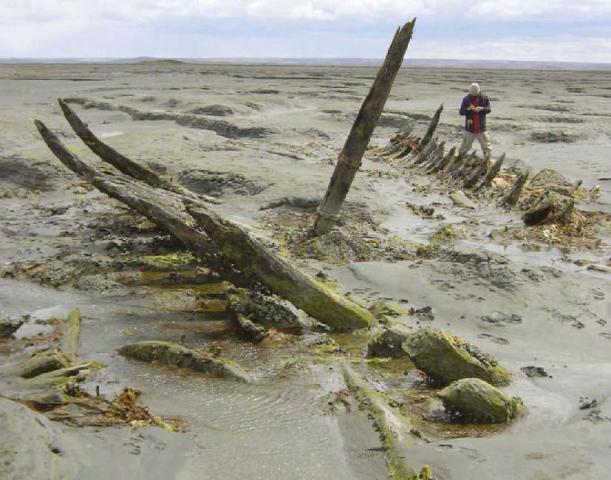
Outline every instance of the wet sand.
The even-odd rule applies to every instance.
[[[69,96],[92,129],[118,150],[200,191],[221,196],[223,203],[216,210],[269,238],[269,224],[298,209],[259,210],[267,203],[290,195],[316,199],[324,193],[335,159],[376,71],[370,67],[351,67],[142,64],[138,65],[0,65],[0,267],[27,260],[48,263],[59,254],[95,258],[146,246],[147,236],[135,233],[124,208],[100,194],[85,188],[50,155],[34,129],[33,118],[41,119],[84,159],[97,161],[76,138],[62,118],[54,99]],[[448,245],[446,254],[427,260],[356,262],[337,266],[314,260],[297,260],[300,267],[314,275],[321,270],[365,306],[385,298],[412,307],[432,306],[433,319],[401,318],[410,327],[433,326],[461,336],[496,356],[516,377],[506,392],[523,397],[527,413],[505,429],[465,438],[426,431],[431,443],[409,447],[405,461],[416,468],[429,463],[438,478],[604,479],[611,468],[611,314],[609,273],[588,269],[584,263],[609,267],[609,249],[563,252],[555,248],[526,249],[520,243],[488,235],[493,231],[521,223],[518,216],[485,204],[476,210],[455,207],[443,191],[424,196],[417,187],[429,183],[427,178],[394,176],[391,167],[367,157],[348,198],[348,209],[364,210],[375,223],[405,240],[426,242],[441,225],[458,225],[465,233]],[[363,411],[331,415],[322,408],[329,393],[345,388],[339,367],[310,360],[284,375],[287,359],[304,355],[304,343],[256,346],[236,339],[221,322],[189,308],[190,296],[170,296],[162,289],[112,290],[82,269],[56,289],[24,279],[0,279],[0,316],[30,314],[45,319],[79,306],[84,316],[80,356],[109,365],[93,381],[110,395],[126,384],[142,389],[144,402],[155,412],[185,417],[190,429],[184,435],[151,428],[79,429],[54,425],[81,478],[183,478],[238,479],[386,479],[385,455],[377,434]],[[475,79],[470,71],[443,69],[404,69],[400,74],[372,143],[382,145],[400,128],[424,129],[438,104],[446,104],[438,135],[449,141],[460,142],[462,123],[456,111],[466,85],[476,79],[490,96],[493,112],[488,119],[495,153],[506,152],[509,162],[536,168],[554,168],[589,187],[600,184],[601,200],[583,207],[610,212],[609,149],[611,142],[611,94],[608,72],[481,71]],[[258,380],[253,384],[233,384],[128,361],[116,354],[116,349],[129,341],[160,338],[178,341],[184,335],[189,346],[205,348],[212,342],[220,343],[226,355],[245,364]],[[434,206],[446,219],[422,219],[406,206],[406,202]],[[529,378],[520,369],[529,366],[542,366],[551,378]],[[13,345],[2,340],[0,354],[9,355]],[[580,409],[584,399],[597,399],[596,407]],[[0,380],[1,393],[10,387]]]

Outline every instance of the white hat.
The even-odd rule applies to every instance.
[[[472,83],[469,88],[469,94],[472,95],[479,95],[481,90],[480,91],[480,87],[478,83]]]

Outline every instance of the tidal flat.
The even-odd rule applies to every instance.
[[[179,433],[154,426],[78,426],[59,421],[38,424],[12,402],[0,404],[3,423],[0,457],[13,449],[14,472],[29,472],[29,478],[266,479],[401,479],[392,467],[398,461],[417,471],[429,464],[436,479],[606,479],[611,468],[611,258],[609,222],[595,232],[600,241],[587,247],[502,236],[505,227],[523,228],[519,213],[482,200],[471,206],[452,201],[452,192],[419,172],[405,173],[367,153],[345,204],[345,228],[355,238],[331,237],[317,245],[302,237],[326,188],[338,154],[378,69],[373,67],[145,62],[137,64],[0,65],[0,318],[24,318],[24,324],[10,337],[0,339],[0,396],[19,400],[22,387],[6,367],[54,340],[50,319],[64,318],[76,307],[82,315],[78,357],[105,365],[81,384],[82,391],[112,397],[127,385],[142,391],[141,401],[156,415],[179,417],[185,426]],[[385,302],[402,307],[390,316],[411,332],[429,326],[461,337],[493,356],[512,373],[512,383],[502,391],[523,399],[524,413],[506,425],[457,424],[433,419],[435,390],[408,359],[368,359],[365,355],[370,333],[337,334],[316,329],[299,334],[274,332],[256,344],[241,337],[226,318],[222,282],[164,231],[94,189],[64,168],[44,145],[32,121],[43,120],[69,148],[92,165],[102,165],[65,123],[55,100],[65,98],[101,139],[136,161],[196,192],[218,198],[217,213],[245,226],[305,272],[368,309]],[[460,143],[463,125],[457,110],[469,84],[477,80],[493,105],[488,121],[495,157],[505,151],[507,168],[553,169],[601,194],[577,205],[585,211],[611,213],[611,72],[402,68],[370,144],[382,148],[396,132],[413,129],[423,133],[439,104],[446,106],[436,134],[451,146]],[[124,345],[145,340],[173,341],[192,349],[218,352],[247,369],[252,382],[232,382],[164,365],[136,362],[117,353]],[[390,453],[383,431],[358,399],[351,398],[347,364],[410,424]]]

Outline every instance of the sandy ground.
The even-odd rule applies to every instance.
[[[51,155],[39,139],[32,122],[37,117],[51,127],[84,159],[97,161],[70,131],[54,102],[60,96],[87,100],[77,110],[95,132],[119,150],[185,183],[224,199],[218,210],[268,237],[268,225],[280,219],[261,205],[286,196],[317,198],[323,195],[338,151],[376,72],[370,67],[329,67],[149,64],[145,65],[0,66],[0,191],[18,192],[0,196],[0,266],[23,260],[41,261],[63,252],[96,257],[130,234],[103,227],[130,215],[102,195],[85,189]],[[424,196],[417,187],[431,180],[390,175],[392,167],[367,157],[348,198],[348,209],[364,209],[375,223],[407,241],[426,241],[441,224],[459,224],[466,233],[447,247],[446,254],[427,260],[355,262],[340,266],[300,259],[299,266],[314,274],[321,270],[365,306],[384,298],[415,307],[432,306],[433,319],[403,318],[410,328],[431,325],[464,337],[495,356],[516,375],[507,392],[523,397],[527,413],[507,428],[458,436],[429,431],[430,443],[409,448],[405,461],[416,467],[428,463],[440,479],[606,479],[611,468],[611,314],[609,273],[588,269],[586,264],[609,266],[609,249],[562,252],[554,248],[529,248],[488,235],[503,226],[520,224],[519,217],[483,204],[477,211],[454,207],[443,191]],[[344,388],[339,368],[313,363],[297,374],[278,378],[278,365],[295,353],[290,346],[253,346],[229,336],[217,322],[205,321],[181,306],[171,309],[163,291],[111,294],[99,286],[53,289],[24,280],[0,279],[0,316],[30,314],[36,319],[59,315],[78,305],[84,315],[81,356],[109,365],[98,383],[108,395],[125,383],[144,390],[143,400],[156,412],[185,417],[190,431],[180,435],[156,429],[78,429],[55,425],[78,478],[166,478],[253,479],[384,479],[388,476],[380,440],[365,414],[328,415],[319,407],[327,394]],[[459,143],[463,124],[456,111],[467,84],[478,80],[491,99],[493,112],[488,119],[495,153],[506,152],[510,163],[558,170],[588,187],[600,184],[601,200],[584,208],[610,212],[611,89],[608,72],[469,71],[437,69],[414,69],[401,71],[373,142],[382,145],[400,128],[423,129],[438,104],[446,104],[438,135],[450,143]],[[185,334],[193,347],[220,341],[225,352],[255,372],[256,384],[236,385],[129,362],[114,352],[127,341],[151,338],[179,339]],[[421,219],[405,203],[428,205],[434,202],[446,220]],[[545,368],[550,378],[528,378],[520,369],[532,365]],[[11,354],[13,344],[2,342],[0,354]],[[580,409],[594,398],[598,405]],[[4,394],[11,388],[0,381]]]

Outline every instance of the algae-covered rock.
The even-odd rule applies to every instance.
[[[442,385],[446,385],[456,380],[473,377],[482,379],[494,385],[507,385],[511,378],[510,372],[498,365],[496,359],[490,355],[483,353],[476,347],[457,337],[452,336],[440,331],[426,328],[412,334],[403,342],[402,346],[416,366],[427,374],[432,381]]]
[[[173,342],[157,341],[143,341],[126,345],[119,350],[119,353],[124,356],[147,362],[158,362],[181,368],[186,368],[205,373],[218,377],[229,378],[246,382],[250,381],[249,375],[238,365],[230,360],[222,358],[188,348]]]
[[[245,317],[255,324],[259,324],[270,328],[272,327],[284,331],[299,333],[307,327],[301,319],[294,308],[281,300],[281,299],[250,290],[235,287],[229,283],[225,283],[225,295],[227,299],[227,312],[232,320],[239,320],[236,324],[240,328],[240,318]]]
[[[26,360],[14,366],[15,373],[23,378],[32,378],[45,373],[68,367],[71,363],[69,358],[61,352],[57,351],[46,350],[41,352],[36,353]]]
[[[408,313],[405,309],[394,303],[381,301],[374,304],[370,309],[374,316],[378,318],[383,316],[390,317],[398,317],[404,315]]]
[[[11,319],[8,318],[4,319],[0,319],[0,338],[4,338],[9,337],[16,331],[20,328],[24,321],[23,319]]]
[[[493,386],[478,378],[465,378],[454,382],[437,394],[442,400],[446,409],[454,416],[464,421],[479,423],[500,423],[507,422],[516,417],[523,409],[522,400],[517,397],[509,397]]]
[[[367,352],[367,357],[396,358],[405,357],[406,353],[402,348],[402,344],[411,333],[407,327],[397,322],[393,322],[389,327],[377,332],[373,335],[368,343]]]

